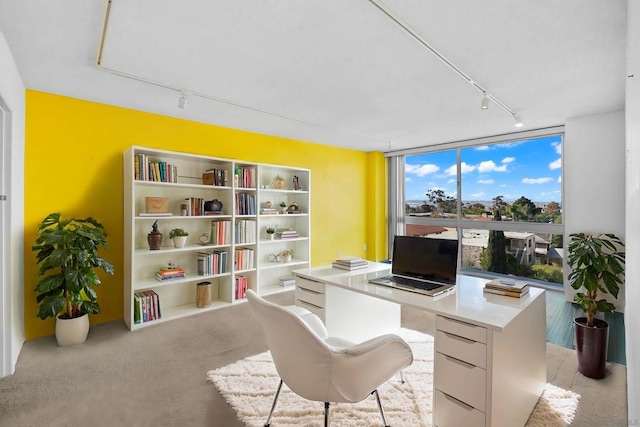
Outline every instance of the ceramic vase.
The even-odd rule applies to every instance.
[[[176,236],[172,238],[175,249],[176,248],[182,248],[185,246],[187,238],[187,236]]]

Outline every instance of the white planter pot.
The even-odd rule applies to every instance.
[[[183,248],[186,242],[187,238],[187,236],[177,236],[172,239],[174,244],[174,247],[177,248]]]
[[[58,317],[56,320],[55,333],[58,345],[61,346],[69,346],[84,343],[86,340],[88,335],[90,324],[88,315],[86,314],[79,317],[70,319],[62,319]]]

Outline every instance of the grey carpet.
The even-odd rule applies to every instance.
[[[97,427],[126,426],[154,427],[169,426],[242,426],[233,411],[206,377],[208,371],[266,350],[266,344],[248,304],[244,303],[196,316],[164,323],[130,333],[121,321],[92,326],[87,343],[78,346],[62,348],[57,346],[53,336],[25,342],[14,375],[0,379],[0,426],[25,427],[45,425],[51,427],[89,425]],[[627,426],[626,371],[624,366],[609,363],[607,378],[597,381],[588,379],[577,373],[575,353],[571,350],[547,344],[548,381],[557,386],[574,391],[582,396],[574,426]],[[428,333],[433,333],[434,315],[403,308],[403,326]],[[293,304],[293,291],[270,297],[275,303]]]

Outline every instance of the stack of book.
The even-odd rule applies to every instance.
[[[152,289],[147,291],[141,291],[134,293],[134,324],[142,323],[162,318],[161,317],[160,302],[158,295]]]
[[[485,284],[483,292],[488,293],[520,298],[529,292],[529,284],[511,279],[494,279]]]
[[[182,268],[178,267],[162,267],[156,272],[155,276],[157,280],[163,282],[163,281],[184,278],[186,277],[186,273]]]
[[[295,230],[294,230],[287,228],[279,228],[275,230],[275,237],[278,239],[286,239],[295,238],[299,237],[299,233]]]
[[[281,287],[287,287],[295,285],[295,278],[292,276],[287,276],[285,277],[281,277],[279,280],[279,282]]]
[[[333,267],[345,270],[349,270],[349,271],[353,270],[364,269],[368,267],[368,264],[366,260],[362,258],[353,256],[344,256],[346,257],[341,257],[335,260],[332,264]]]
[[[273,208],[269,208],[263,207],[265,208],[261,208],[261,215],[278,215],[278,213],[277,209]]]

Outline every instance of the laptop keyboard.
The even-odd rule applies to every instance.
[[[396,276],[390,276],[388,279],[392,282],[397,284],[411,287],[428,291],[434,290],[444,286],[444,285],[440,284],[427,282],[419,280],[409,278]]]

